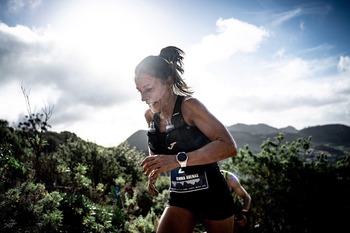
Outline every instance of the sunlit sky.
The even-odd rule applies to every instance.
[[[54,106],[53,114],[49,121],[52,132],[71,131],[85,140],[105,146],[116,146],[138,130],[147,128],[144,113],[148,106],[142,102],[133,80],[135,66],[147,55],[157,55],[162,48],[169,45],[177,46],[185,51],[185,79],[195,92],[194,96],[204,103],[207,107],[224,125],[229,126],[239,123],[250,124],[264,123],[277,128],[292,126],[299,130],[305,127],[337,123],[350,126],[350,3],[345,0],[248,0],[179,0],[175,1],[161,0],[86,0],[82,1],[60,0],[0,0],[0,119],[7,120],[13,127],[27,115],[27,108],[21,85],[28,91],[32,112],[40,112],[43,107]]]

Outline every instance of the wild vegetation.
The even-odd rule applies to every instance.
[[[41,114],[31,114],[17,127],[10,127],[6,120],[0,120],[0,232],[116,232],[149,233],[153,232],[169,194],[168,188],[169,182],[166,175],[161,176],[157,184],[160,194],[156,197],[150,196],[147,190],[147,180],[141,171],[140,162],[145,154],[131,147],[125,142],[116,147],[105,148],[94,143],[84,141],[71,132],[54,133],[49,131],[50,127],[48,123],[50,110]],[[294,141],[286,141],[282,133],[277,137],[263,141],[260,152],[256,153],[251,152],[248,145],[240,151],[238,156],[221,162],[220,166],[224,169],[231,170],[237,173],[243,185],[252,196],[252,208],[249,219],[250,223],[247,232],[265,233],[278,232],[319,232],[320,230],[334,232],[350,232],[346,217],[350,210],[350,163],[348,155],[333,163],[329,163],[325,154],[320,153],[310,158],[310,138],[300,138]],[[202,226],[198,225],[195,232],[201,232]]]

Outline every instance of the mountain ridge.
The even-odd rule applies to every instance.
[[[240,123],[226,127],[235,140],[237,144],[238,149],[244,149],[247,144],[252,152],[259,152],[261,148],[260,147],[264,140],[277,137],[279,133],[284,133],[284,141],[293,141],[299,138],[307,138],[311,136],[311,146],[317,151],[322,151],[332,155],[346,155],[350,154],[350,127],[342,124],[332,124],[311,126],[298,130],[292,126],[289,126],[281,128],[276,128],[263,123],[251,125]],[[148,153],[147,140],[147,130],[138,130],[126,139],[130,146],[147,154]]]

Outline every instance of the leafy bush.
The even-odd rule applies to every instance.
[[[30,182],[22,183],[17,187],[7,190],[2,196],[0,204],[0,223],[0,232],[59,232],[59,230],[62,225],[62,220],[63,216],[61,211],[58,208],[62,198],[58,192],[49,193],[45,190],[45,186],[41,184],[37,184]]]
[[[327,157],[323,154],[315,154],[309,149],[311,138],[307,139],[300,138],[292,142],[283,142],[284,135],[280,134],[277,138],[264,141],[261,147],[261,152],[254,154],[249,150],[249,146],[240,151],[239,155],[223,165],[224,169],[231,169],[239,175],[242,184],[252,196],[251,232],[317,232],[321,230],[333,232],[347,232],[343,229],[349,229],[343,215],[334,213],[344,213],[350,210],[350,204],[349,199],[345,197],[350,194],[347,188],[350,184],[350,175],[349,158],[346,157],[335,165],[327,162]],[[335,195],[338,201],[333,200]]]
[[[0,232],[116,232],[120,233],[135,232],[153,232],[162,213],[169,195],[169,178],[165,173],[157,179],[157,188],[160,193],[155,197],[150,195],[147,190],[147,178],[142,172],[140,164],[144,154],[129,147],[128,143],[123,143],[116,147],[106,148],[82,140],[72,133],[67,132],[55,133],[37,130],[17,130],[9,127],[7,121],[0,121]],[[277,138],[262,141],[261,152],[252,153],[248,145],[234,158],[223,161],[220,165],[223,169],[231,170],[239,176],[242,184],[252,196],[252,208],[250,216],[250,226],[247,232],[263,233],[272,232],[317,232],[321,230],[333,232],[349,232],[346,215],[350,210],[349,190],[350,180],[350,159],[346,156],[335,162],[329,163],[329,154],[315,153],[310,148],[311,138],[284,142],[284,135],[280,134]],[[195,232],[204,232],[203,226],[197,225]]]

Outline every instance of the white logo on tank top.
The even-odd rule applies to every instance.
[[[166,147],[170,150],[172,150],[174,146],[177,142],[172,142],[174,143],[171,143],[169,147]]]

